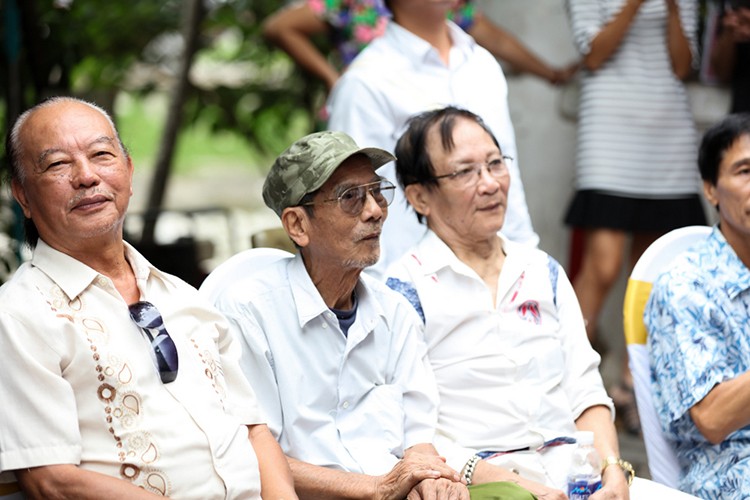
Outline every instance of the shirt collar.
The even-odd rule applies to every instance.
[[[303,329],[308,322],[330,311],[311,279],[306,269],[299,251],[287,265],[287,272],[300,328]],[[357,321],[363,318],[370,318],[374,314],[386,318],[385,312],[379,302],[374,299],[366,282],[370,277],[361,275],[356,286],[356,291],[358,299],[358,306]]]
[[[98,276],[109,279],[75,258],[57,250],[51,247],[39,238],[32,256],[31,264],[39,269],[58,285],[70,300],[77,298],[85,289],[91,285]],[[127,242],[123,242],[125,254],[137,280],[147,280],[151,273],[163,275]]]
[[[744,291],[750,289],[750,271],[740,259],[732,247],[728,243],[719,228],[718,223],[713,229],[706,241],[707,247],[711,255],[715,256],[724,254],[726,257],[722,271],[725,281],[725,289],[729,297],[733,300],[738,295]]]
[[[454,253],[447,244],[436,235],[432,230],[428,230],[417,246],[420,263],[425,275],[433,274],[445,267],[451,267],[454,271],[459,272],[467,267]],[[515,260],[522,258],[526,253],[518,251],[519,245],[510,241],[503,234],[497,233],[501,240],[502,247],[507,259],[511,258]],[[412,258],[417,258],[415,254],[412,254]]]
[[[394,22],[389,22],[384,35],[389,37],[394,41],[394,46],[399,47],[402,51],[410,60],[419,61],[423,61],[430,57],[438,57],[435,49],[430,43]],[[465,56],[470,53],[476,48],[476,43],[474,39],[451,21],[445,20],[449,28],[451,40],[453,41],[452,51],[458,51]]]

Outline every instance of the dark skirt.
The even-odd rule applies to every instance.
[[[703,225],[707,224],[704,208],[699,195],[689,195],[683,198],[657,199],[649,199],[624,197],[593,190],[577,191],[564,219],[566,225],[577,228],[593,229],[597,228],[622,230],[628,232],[665,232],[681,227],[692,225]]]

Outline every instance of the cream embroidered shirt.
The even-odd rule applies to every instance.
[[[238,367],[240,348],[228,333],[223,317],[200,298],[194,289],[178,279],[158,271],[130,246],[125,247],[143,299],[156,305],[179,353],[179,370],[175,382],[162,384],[152,358],[150,342],[130,318],[127,305],[108,278],[40,241],[31,262],[24,264],[0,290],[0,348],[3,358],[0,369],[0,480],[11,481],[14,469],[55,464],[70,464],[119,478],[156,493],[177,498],[259,498],[260,483],[257,460],[248,438],[247,425],[263,422],[253,392]]]

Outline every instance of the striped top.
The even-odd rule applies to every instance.
[[[640,8],[619,48],[598,71],[583,71],[579,114],[576,183],[577,190],[598,190],[621,196],[640,198],[677,198],[701,192],[696,160],[698,138],[684,85],[673,73],[666,41],[667,8],[665,0],[646,0]],[[575,45],[582,55],[587,54],[596,35],[623,8],[624,0],[565,0]],[[683,30],[689,41],[694,58],[697,53],[696,44],[697,8],[695,0],[677,0]]]

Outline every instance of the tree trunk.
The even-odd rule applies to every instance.
[[[174,151],[183,115],[183,106],[186,100],[190,86],[189,74],[193,59],[198,47],[201,23],[206,13],[202,0],[186,0],[182,28],[184,43],[184,48],[174,89],[171,98],[167,118],[158,153],[144,217],[144,225],[140,243],[152,245],[155,239],[155,230],[158,214],[161,208],[171,168]]]

